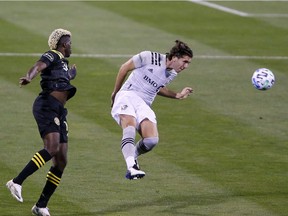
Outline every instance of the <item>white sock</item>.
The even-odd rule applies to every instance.
[[[127,169],[131,168],[131,166],[132,168],[135,163],[135,161],[134,156],[130,156],[125,159],[126,161]]]
[[[122,153],[126,162],[127,168],[128,169],[132,167],[135,163],[134,155],[135,151],[135,141],[136,131],[134,127],[133,126],[129,126],[124,129],[123,130],[123,135],[121,143],[121,147]]]

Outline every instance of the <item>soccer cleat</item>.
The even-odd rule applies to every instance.
[[[13,180],[11,180],[6,183],[6,187],[10,190],[11,194],[17,201],[22,202],[23,202],[23,199],[21,194],[22,188],[22,186],[13,182]]]
[[[38,207],[35,205],[34,205],[31,210],[33,215],[40,216],[50,216],[49,209],[47,207],[43,208]]]
[[[134,166],[128,169],[125,177],[130,180],[135,180],[141,178],[143,178],[145,176],[145,172],[140,170],[139,169],[136,164]]]

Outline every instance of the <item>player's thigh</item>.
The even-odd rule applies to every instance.
[[[56,167],[58,167],[63,173],[65,166],[66,168],[67,160],[68,144],[66,143],[60,143],[59,146],[59,150],[56,155],[52,158],[53,165]]]
[[[38,126],[38,129],[43,140],[44,138],[48,144],[52,142],[53,145],[53,143],[54,135],[48,135],[50,136],[46,138],[47,134],[53,133],[57,133],[56,132],[60,134],[61,130],[61,121],[63,113],[65,109],[61,103],[51,96],[47,95],[43,96],[44,95],[39,95],[36,99],[33,105],[33,114]],[[66,113],[65,112],[64,115],[64,119],[66,115]],[[59,139],[58,142],[59,144]]]
[[[52,157],[56,155],[59,149],[60,133],[58,132],[50,132],[43,136],[44,147],[49,153]]]
[[[119,116],[120,120],[120,124],[123,129],[129,126],[132,126],[136,128],[136,120],[134,116],[125,114],[120,114]]]

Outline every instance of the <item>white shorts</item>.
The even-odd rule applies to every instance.
[[[144,119],[148,119],[152,122],[156,124],[157,124],[155,112],[151,109],[151,107],[146,104],[145,101],[132,91],[119,91],[116,96],[115,99],[112,109],[111,114],[115,120],[120,126],[120,120],[119,115],[121,114],[130,115],[136,118],[136,128],[138,129],[140,124]]]

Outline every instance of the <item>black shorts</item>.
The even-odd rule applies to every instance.
[[[68,126],[66,118],[67,114],[67,110],[57,99],[52,96],[48,94],[42,95],[40,94],[35,100],[33,106],[33,114],[38,126],[39,131],[42,138],[47,134],[53,132],[58,132],[60,135],[60,143],[67,143],[68,141]]]

